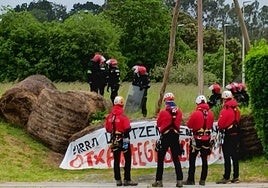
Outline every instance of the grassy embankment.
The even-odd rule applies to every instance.
[[[1,147],[0,154],[0,182],[7,182],[11,181],[22,182],[47,181],[74,181],[97,182],[113,182],[113,173],[112,169],[107,169],[103,170],[97,169],[93,169],[79,170],[75,171],[59,169],[59,165],[63,156],[53,153],[40,143],[36,141],[26,134],[21,128],[20,128],[0,120],[0,143]],[[268,161],[261,157],[254,157],[252,159],[240,162],[240,176],[241,181],[268,181]],[[172,91],[176,96],[176,102],[185,114],[189,114],[194,107],[194,101],[197,91],[197,87],[193,86],[185,86],[173,84],[172,85],[168,85],[166,91]],[[160,84],[152,84],[152,86],[148,92],[148,104],[147,102],[149,116],[153,116],[155,109],[155,105],[158,99]],[[155,168],[151,169],[133,169],[132,172],[133,179],[137,179],[150,182],[153,180],[155,173]],[[87,90],[89,86],[85,83],[56,83],[56,85],[61,91],[74,90]],[[222,177],[223,169],[223,165],[209,165],[209,173],[207,181],[215,181]],[[119,94],[126,97],[128,89],[128,84],[124,83],[120,89]],[[1,86],[0,94],[2,95],[13,84],[0,84]],[[164,179],[167,172],[169,174],[174,172],[173,168],[169,168],[164,171]],[[141,117],[141,113],[139,112],[131,116],[132,119]],[[107,92],[104,97],[109,98]],[[200,175],[198,172],[196,175],[197,179]],[[206,96],[209,95],[209,91],[206,91]],[[200,168],[199,166],[196,171],[199,172]],[[187,177],[186,172],[183,177]],[[188,170],[184,169],[183,171],[185,172]]]

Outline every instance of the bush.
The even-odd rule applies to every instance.
[[[267,159],[268,157],[268,112],[268,68],[267,64],[268,60],[268,45],[266,41],[262,40],[251,49],[248,54],[246,58],[245,65],[245,75],[247,86],[250,96],[250,103],[252,110],[258,135],[262,141],[262,146],[263,144],[264,152]]]
[[[186,85],[193,84],[197,85],[198,83],[198,75],[197,64],[195,63],[188,63],[186,64],[179,64],[176,66],[172,66],[171,70],[169,74],[169,83],[181,83]],[[163,76],[165,71],[165,67],[162,67],[158,66],[156,67],[150,71],[150,77],[151,81],[156,82],[160,82],[163,80]],[[204,72],[204,85],[208,85],[215,82],[217,82],[220,80],[212,73],[208,72]]]

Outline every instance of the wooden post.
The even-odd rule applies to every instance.
[[[203,94],[204,81],[203,70],[203,31],[202,12],[202,0],[198,0],[198,93],[199,95]]]
[[[175,40],[177,28],[178,23],[177,22],[179,14],[180,0],[177,0],[175,6],[173,10],[173,16],[171,25],[170,38],[169,51],[167,64],[166,66],[163,80],[159,95],[159,97],[155,112],[156,117],[159,112],[161,107],[162,101],[167,84],[168,80],[169,73],[172,65],[174,53],[175,45]]]

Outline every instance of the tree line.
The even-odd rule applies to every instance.
[[[113,0],[108,0],[101,6],[88,2],[84,4],[74,4],[72,9],[68,13],[65,6],[44,0],[40,0],[37,2],[25,3],[12,9],[5,7],[6,13],[1,15],[0,30],[0,62],[1,66],[0,81],[9,81],[20,80],[32,74],[44,74],[54,81],[85,81],[88,63],[95,52],[100,52],[107,58],[117,58],[122,74],[122,80],[130,80],[132,75],[130,69],[134,65],[141,60],[149,70],[152,81],[162,81],[163,73],[167,58],[171,17],[174,1],[168,0],[134,0],[117,1]],[[231,26],[227,27],[226,59],[226,82],[237,81],[241,79],[242,62],[241,53],[241,34],[237,18],[235,14],[233,5],[224,4],[224,0],[203,0],[204,39],[204,59],[205,83],[222,82],[223,42],[223,33],[222,26],[227,23]],[[181,1],[176,40],[176,48],[172,70],[169,77],[169,82],[178,82],[186,84],[192,83],[197,84],[197,27],[196,0]],[[259,7],[259,2],[255,1],[245,6],[244,14],[251,41],[268,38],[268,31],[267,26],[268,6]]]

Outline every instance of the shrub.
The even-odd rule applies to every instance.
[[[250,103],[252,110],[258,135],[262,141],[262,146],[263,144],[264,152],[267,159],[268,157],[268,99],[268,68],[267,64],[268,60],[268,45],[266,41],[262,40],[251,48],[246,58],[245,65],[245,76],[249,93],[251,97],[250,99]]]
[[[181,83],[186,85],[193,84],[197,85],[198,83],[198,75],[197,64],[195,63],[188,63],[186,64],[179,64],[175,66],[172,66],[172,67],[169,74],[169,83]],[[163,80],[163,76],[165,71],[165,67],[157,66],[155,68],[150,71],[150,77],[151,81],[156,82],[160,82]],[[220,80],[212,73],[208,72],[204,72],[204,85],[208,85],[215,82],[217,82]]]

